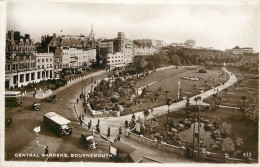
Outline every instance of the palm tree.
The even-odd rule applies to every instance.
[[[206,88],[207,80],[204,81],[205,85],[205,90],[206,92]]]
[[[246,96],[242,96],[241,99],[243,100],[244,104],[245,107]]]

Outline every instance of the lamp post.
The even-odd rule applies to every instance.
[[[168,111],[167,118],[167,122],[168,124],[169,111],[169,105],[170,107],[171,100],[172,99],[168,98],[166,103],[168,106]]]
[[[169,92],[169,91],[164,92],[166,93],[166,102],[168,98],[167,95]]]
[[[178,95],[177,99],[179,100],[180,96],[180,80],[178,83]]]
[[[198,106],[198,162],[200,159],[200,106]]]

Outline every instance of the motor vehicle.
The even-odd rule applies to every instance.
[[[65,135],[71,135],[72,133],[72,127],[69,127],[69,123],[71,123],[71,121],[54,112],[49,112],[45,114],[43,120],[45,125],[46,125],[55,133],[60,137],[64,136]]]
[[[5,118],[5,130],[9,128],[13,123],[12,118]]]
[[[40,103],[33,103],[33,107],[32,105],[34,111],[39,111],[40,109]]]
[[[57,101],[57,96],[55,95],[50,96],[47,100],[47,102]]]
[[[142,151],[131,146],[127,143],[125,143],[121,141],[117,141],[115,142],[110,144],[109,149],[109,154],[113,156],[110,157],[110,161],[111,160],[118,162],[132,162],[137,163],[141,162],[143,158],[142,155]]]
[[[80,141],[85,147],[87,149],[96,149],[98,146],[97,142],[95,142],[94,137],[93,135],[87,135],[81,134]]]

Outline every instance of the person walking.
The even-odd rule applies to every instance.
[[[117,140],[120,141],[120,134],[118,134]]]
[[[84,115],[82,113],[82,120],[84,120]]]
[[[132,119],[135,119],[135,116],[133,112],[132,117]]]
[[[120,125],[119,131],[119,135],[122,135],[122,130]]]
[[[89,122],[88,122],[88,129],[89,131],[91,127],[91,123]]]
[[[77,102],[78,104],[79,100],[77,97]]]
[[[107,134],[107,138],[110,139],[110,127],[108,127]]]
[[[46,146],[45,149],[45,155],[48,155],[48,146]]]
[[[100,120],[98,118],[98,123],[97,123],[99,127],[100,123]]]

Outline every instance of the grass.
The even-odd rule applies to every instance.
[[[134,87],[138,88],[146,85],[152,82],[159,81],[154,84],[149,86],[148,94],[141,99],[142,105],[133,105],[126,110],[122,115],[130,114],[132,111],[137,112],[156,107],[167,104],[166,103],[166,91],[170,91],[167,95],[173,101],[177,99],[178,85],[178,81],[182,82],[181,83],[182,94],[184,96],[190,97],[196,95],[200,93],[198,88],[206,89],[207,90],[212,88],[213,82],[214,77],[214,86],[218,86],[220,82],[225,82],[224,77],[218,78],[221,73],[221,68],[215,68],[207,71],[207,73],[198,73],[198,70],[172,69],[167,69],[162,71],[158,71],[144,78],[137,81]],[[203,79],[199,81],[194,81],[181,79],[184,76],[195,76]],[[151,102],[151,98],[155,98],[155,93],[158,93],[158,98],[157,98],[159,102],[155,103]],[[196,84],[196,88],[194,91],[194,84]],[[205,79],[207,83],[205,88]],[[187,92],[191,94],[183,94]],[[159,91],[160,87],[162,89]]]
[[[258,90],[259,90],[258,86],[259,82],[259,80],[254,78],[253,75],[247,74],[244,79],[241,71],[238,69],[231,68],[230,70],[237,75],[238,80],[242,80],[242,82],[241,83],[237,83],[237,87],[232,86],[228,87],[228,94],[233,94],[231,95],[226,95],[226,90],[224,90],[218,93],[218,96],[221,97],[225,101],[221,102],[221,105],[239,107],[243,107],[244,105],[244,103],[241,97],[244,96],[246,97],[246,105],[252,101],[253,97],[255,97],[258,101],[259,97]],[[210,103],[213,97],[211,96],[203,100],[205,101],[203,102]]]

